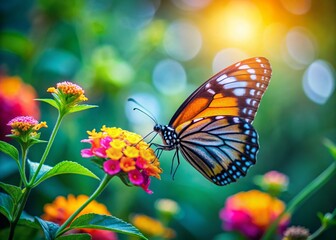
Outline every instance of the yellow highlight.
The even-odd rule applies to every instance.
[[[211,102],[210,107],[235,107],[239,104],[237,104],[237,99],[233,97],[226,97],[222,98],[219,98],[215,99]]]

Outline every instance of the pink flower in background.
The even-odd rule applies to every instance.
[[[220,217],[223,222],[223,229],[227,231],[238,231],[249,239],[260,239],[267,228],[282,212],[285,208],[285,204],[280,200],[258,190],[252,190],[247,192],[241,192],[230,197],[226,201],[224,208],[220,212]],[[280,222],[278,229],[281,233],[285,229],[289,221],[289,216],[285,216]]]
[[[9,140],[4,136],[11,133],[10,132],[11,127],[6,124],[12,119],[17,116],[29,115],[39,120],[40,116],[40,112],[38,102],[34,101],[37,95],[33,87],[22,82],[21,78],[17,76],[6,76],[0,75],[0,136],[0,140]]]

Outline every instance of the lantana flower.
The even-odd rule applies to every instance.
[[[285,204],[280,200],[258,190],[253,190],[246,192],[241,192],[230,197],[226,201],[224,208],[220,212],[220,217],[223,222],[223,229],[229,231],[237,231],[241,233],[249,239],[260,239],[270,224],[282,213],[285,208]],[[278,227],[280,233],[284,231],[289,222],[289,216],[285,215],[281,220]]]
[[[26,115],[32,116],[36,119],[40,119],[40,112],[38,102],[34,101],[37,95],[33,87],[29,85],[24,83],[20,77],[16,76],[8,76],[0,74],[0,127],[0,140],[9,140],[4,136],[10,132],[10,127],[6,125],[10,120],[17,116]]]
[[[162,172],[159,161],[153,151],[148,144],[143,141],[141,136],[137,134],[119,128],[103,126],[100,132],[96,132],[96,130],[88,131],[89,138],[81,141],[91,144],[91,148],[83,149],[81,152],[82,157],[87,158],[94,158],[94,160],[104,171],[107,174],[120,177],[125,182],[133,185],[142,187],[147,193],[153,193],[148,188],[150,184],[150,177],[155,177],[159,179]]]
[[[70,112],[75,112],[84,110],[90,108],[95,107],[97,106],[89,105],[80,105],[78,104],[84,101],[86,101],[89,99],[83,94],[85,93],[83,89],[78,85],[68,81],[64,81],[64,82],[57,83],[56,87],[57,88],[53,87],[48,88],[47,92],[51,93],[53,95],[54,99],[54,100],[39,99],[39,100],[44,101],[50,104],[55,107],[64,115]]]
[[[87,201],[89,197],[85,195],[80,195],[76,197],[70,193],[67,197],[62,196],[58,196],[53,202],[44,206],[44,213],[42,216],[43,219],[61,225],[81,206]],[[117,235],[113,232],[104,230],[94,229],[77,229],[76,233],[86,233],[90,234],[93,240],[113,240],[117,239]],[[85,214],[93,213],[105,215],[111,215],[105,205],[94,200],[88,204],[77,216],[78,217]],[[73,230],[68,234],[75,233]]]
[[[11,127],[11,134],[6,136],[10,137],[15,138],[22,144],[29,146],[39,141],[40,133],[36,132],[41,128],[43,127],[47,127],[47,126],[46,122],[39,122],[34,118],[31,116],[18,116],[9,121],[7,125]]]
[[[176,234],[174,230],[166,227],[159,221],[146,215],[141,214],[137,214],[133,216],[132,216],[131,220],[132,224],[136,227],[148,237],[154,238],[156,237],[164,239],[169,239],[174,238]]]
[[[256,184],[260,186],[263,190],[269,193],[273,196],[278,196],[283,192],[287,190],[288,182],[289,182],[288,178],[285,174],[272,170],[274,171],[270,171],[265,174],[261,176],[256,176],[255,180]]]

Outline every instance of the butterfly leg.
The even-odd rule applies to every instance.
[[[180,164],[179,153],[178,154],[178,150],[177,148],[174,154],[171,166],[170,174],[172,175],[172,179],[174,180],[175,175]],[[173,172],[175,157],[176,159],[177,157],[177,165],[174,170]]]

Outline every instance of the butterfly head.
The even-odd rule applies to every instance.
[[[156,124],[153,130],[161,135],[163,141],[167,147],[171,149],[176,148],[177,144],[178,144],[179,140],[176,133],[175,129],[167,125],[164,125]]]

